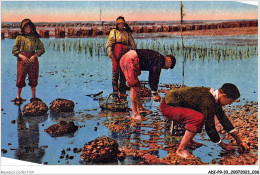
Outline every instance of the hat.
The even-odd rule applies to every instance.
[[[21,28],[22,30],[26,23],[28,23],[32,21],[29,19],[24,19],[21,23]]]
[[[172,62],[172,64],[170,68],[173,69],[175,66],[176,62],[176,58],[172,55],[166,55],[166,57],[170,57]]]

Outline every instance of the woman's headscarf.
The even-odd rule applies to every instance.
[[[125,30],[128,32],[132,33],[133,32],[131,28],[129,26],[125,21],[124,17],[123,16],[119,16],[116,20],[116,24],[121,22],[125,23],[124,24]],[[119,30],[118,26],[116,25],[116,29]]]
[[[32,23],[30,19],[25,19],[21,22],[21,26],[19,27],[21,27],[21,31],[22,35],[26,35],[25,31],[25,27],[29,26],[31,29],[31,33],[37,37],[40,38],[41,37],[36,30],[36,26]]]

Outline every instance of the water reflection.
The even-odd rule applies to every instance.
[[[134,124],[136,125],[131,125],[129,128],[129,141],[128,145],[131,145],[132,148],[136,150],[140,150],[140,144],[138,144],[142,142],[141,137],[141,127],[139,123]],[[138,164],[141,160],[142,159],[138,156],[127,156],[123,163],[121,164],[129,165],[134,164]]]
[[[37,163],[41,163],[43,157],[45,153],[45,150],[39,146],[40,135],[39,132],[39,124],[47,120],[48,116],[47,114],[42,116],[23,116],[21,109],[21,107],[19,104],[18,109],[18,117],[17,121],[18,131],[18,148],[15,155],[17,159]]]
[[[110,112],[109,111],[105,114],[107,115],[107,119],[108,127],[110,128],[109,133],[109,137],[114,139],[118,142],[119,146],[119,147],[128,146],[130,137],[129,132],[130,126],[126,124],[129,120],[123,120],[128,113],[122,114],[124,113]]]
[[[50,113],[50,117],[54,123],[55,121],[59,127],[54,127],[50,126],[48,129],[51,127],[51,129],[49,129],[55,133],[49,133],[51,137],[58,137],[62,136],[69,137],[75,137],[77,135],[78,131],[79,130],[71,127],[73,126],[68,127],[67,124],[69,122],[73,122],[73,124],[77,126],[79,129],[79,125],[77,121],[75,121],[75,113],[73,112],[59,112],[59,113],[51,111]],[[59,134],[66,132],[65,130],[71,131],[71,130],[73,131],[65,134]],[[54,132],[56,131],[60,131],[58,133]],[[62,127],[63,123],[65,125]]]
[[[51,111],[50,114],[50,118],[51,118],[53,122],[58,122],[62,120],[66,120],[70,119],[70,118],[75,116],[75,113],[73,112],[61,112],[59,113]]]
[[[142,142],[141,137],[141,124],[139,123],[132,123],[128,113],[118,113],[108,112],[107,115],[107,120],[105,125],[108,125],[109,129],[109,137],[115,139],[117,142],[120,148],[128,147],[129,148],[130,147],[136,150],[140,150],[140,143]],[[140,157],[132,156],[128,156],[122,161],[118,163],[124,165],[134,164],[138,164],[140,161]],[[129,118],[126,117],[128,116]]]

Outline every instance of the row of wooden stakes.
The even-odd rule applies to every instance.
[[[198,30],[202,30],[215,29],[226,28],[247,27],[257,27],[258,25],[258,21],[238,21],[236,22],[224,22],[220,23],[204,24],[200,24],[178,25],[166,25],[158,26],[160,25],[146,26],[132,26],[133,33],[147,33],[168,32],[187,31]],[[106,27],[92,28],[74,28],[70,27],[70,28],[61,27],[59,28],[55,28],[55,31],[51,31],[50,29],[44,29],[38,30],[39,34],[42,38],[47,38],[51,37],[60,38],[70,37],[72,38],[89,37],[93,37],[103,35],[108,35],[111,29],[111,28]],[[10,39],[15,39],[17,35],[18,35],[20,31],[18,30],[2,30],[1,33],[1,39],[5,39],[5,35],[7,32],[9,40]]]

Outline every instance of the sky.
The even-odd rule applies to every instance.
[[[29,18],[34,22],[53,22],[76,21],[100,21],[100,8],[101,10],[101,21],[114,21],[119,16],[124,16],[127,21],[176,21],[180,20],[180,1],[1,1],[1,22],[21,22],[24,18]],[[258,19],[258,6],[232,1],[183,1],[184,7],[184,14],[185,12],[184,20],[223,20],[246,19]]]

